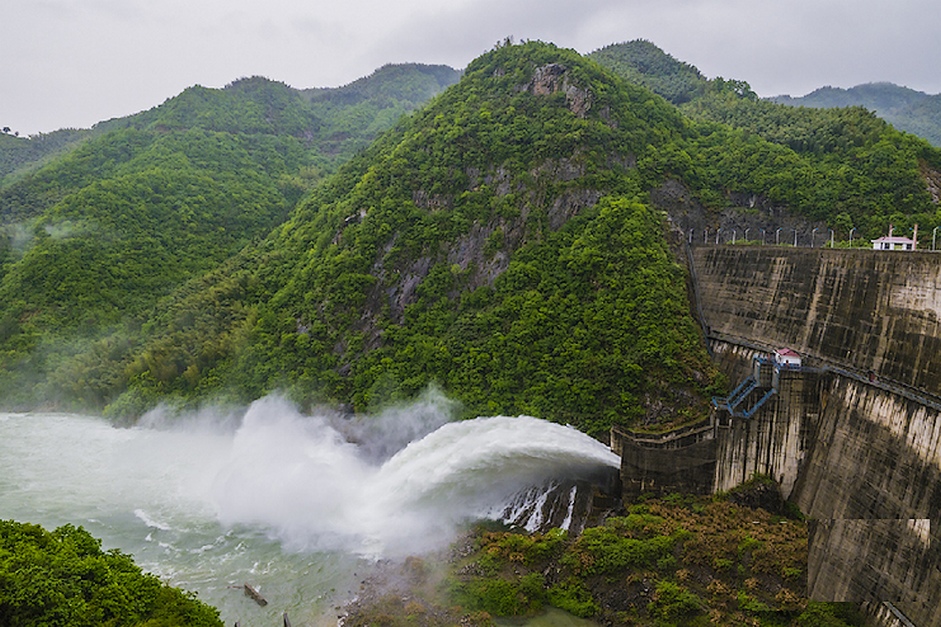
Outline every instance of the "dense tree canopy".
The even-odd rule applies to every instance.
[[[87,131],[64,132],[29,138],[0,137],[0,158],[23,170],[15,177],[0,180],[0,391],[8,404],[60,401],[63,383],[74,400],[100,406],[101,391],[81,389],[87,373],[75,374],[90,339],[114,331],[133,336],[154,304],[186,281],[208,271],[282,222],[302,195],[349,154],[330,154],[334,131],[342,130],[350,142],[361,146],[456,77],[439,67],[391,66],[359,83],[355,105],[376,116],[368,125],[341,121],[352,105],[342,103],[318,110],[304,93],[263,78],[240,79],[223,90],[194,87],[154,109],[126,118],[106,121]],[[53,144],[66,153],[44,164],[38,149]],[[319,91],[322,98],[351,91],[343,88]],[[49,374],[67,362],[65,381]],[[111,373],[109,380],[121,379],[122,373]]]
[[[647,40],[635,40],[628,42],[609,45],[591,53],[588,57],[611,69],[630,82],[641,85],[662,96],[672,103],[678,105],[701,96],[706,91],[708,82],[695,66],[679,61]]]
[[[839,216],[849,217],[850,224],[862,238],[884,235],[890,222],[905,230],[917,223],[930,229],[941,224],[936,198],[929,189],[941,180],[941,153],[919,138],[897,131],[875,114],[844,99],[839,102],[844,108],[819,109],[791,107],[759,99],[745,81],[720,78],[705,81],[697,70],[670,57],[648,42],[637,41],[607,47],[592,54],[592,58],[629,80],[636,80],[681,105],[679,109],[695,123],[696,132],[686,141],[669,147],[653,163],[658,171],[674,175],[690,186],[705,205],[714,209],[733,207],[735,196],[757,196],[797,216],[840,230],[844,238],[848,232]],[[674,98],[667,86],[678,80],[689,97]]]
[[[83,529],[67,525],[50,532],[36,525],[0,520],[0,624],[10,627],[60,626],[65,627],[136,626],[145,627],[222,627],[217,611],[199,601],[193,596],[163,583],[156,576],[143,573],[130,557],[117,550],[102,551],[100,542]]]
[[[465,403],[468,413],[530,413],[578,424],[599,436],[613,423],[641,421],[662,425],[700,415],[713,372],[689,313],[684,275],[664,243],[662,218],[642,201],[643,173],[631,165],[654,145],[679,139],[686,130],[682,118],[667,104],[638,87],[618,82],[574,53],[537,43],[495,50],[469,66],[461,83],[371,148],[313,194],[258,252],[262,266],[254,280],[270,297],[238,315],[219,360],[202,360],[160,333],[133,363],[134,385],[124,400],[188,394],[210,381],[256,395],[286,387],[302,402],[350,403],[360,410],[412,395],[433,382]],[[249,285],[252,279],[218,278],[227,285]],[[655,398],[661,410],[648,415],[643,406]],[[175,305],[189,311],[204,296],[191,293],[192,305]],[[164,368],[147,366],[159,354]]]
[[[737,198],[759,196],[781,212],[862,236],[916,221],[929,229],[941,221],[927,181],[941,171],[939,151],[858,108],[827,110],[794,109],[759,100],[744,81],[702,78],[694,68],[667,57],[646,41],[594,55],[663,92],[671,85],[686,94],[681,108],[575,52],[533,42],[498,47],[468,65],[460,82],[382,135],[290,207],[329,164],[306,148],[307,136],[339,138],[345,121],[310,112],[343,111],[363,123],[383,101],[393,107],[442,87],[452,76],[442,68],[392,66],[338,91],[299,93],[259,78],[240,80],[222,91],[197,88],[92,141],[2,191],[0,209],[31,227],[1,250],[0,380],[9,402],[51,398],[132,416],[167,398],[186,403],[221,397],[244,402],[280,388],[302,403],[326,403],[366,410],[404,398],[433,383],[463,402],[467,413],[531,413],[576,424],[597,435],[616,423],[662,428],[699,417],[717,381],[690,313],[683,270],[666,244],[670,222],[652,204],[649,191],[678,180],[707,215],[743,211]],[[406,86],[395,96],[381,79],[392,74]]]
[[[831,108],[861,106],[874,112],[900,130],[912,133],[926,139],[935,146],[941,146],[941,95],[930,95],[908,88],[888,83],[869,83],[846,89],[830,87],[822,87],[802,97],[779,96],[771,98],[772,101],[797,107]]]

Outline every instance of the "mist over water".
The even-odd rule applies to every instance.
[[[573,429],[528,417],[497,417],[450,423],[451,403],[432,392],[413,405],[363,419],[347,419],[334,414],[303,415],[285,400],[272,396],[253,403],[242,415],[205,413],[170,422],[157,412],[132,429],[117,429],[101,418],[62,414],[0,414],[0,518],[40,523],[50,528],[66,523],[81,525],[111,546],[133,554],[141,566],[199,594],[201,598],[220,607],[226,620],[240,619],[243,625],[270,624],[283,611],[311,623],[355,588],[355,573],[362,560],[401,556],[440,547],[468,520],[496,516],[520,493],[554,478],[584,478],[600,467],[616,466],[619,459],[603,445]],[[271,602],[266,610],[258,608],[227,585],[256,584]]]

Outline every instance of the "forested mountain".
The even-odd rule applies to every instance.
[[[161,315],[159,329],[126,366],[134,383],[116,407],[231,388],[250,398],[281,387],[303,402],[349,403],[361,410],[409,396],[436,382],[474,413],[529,413],[568,421],[600,434],[615,422],[687,420],[705,410],[705,391],[715,377],[688,310],[683,273],[666,246],[660,217],[641,197],[648,183],[636,163],[652,146],[682,136],[685,121],[667,103],[650,100],[647,90],[623,83],[574,53],[535,43],[495,50],[469,66],[461,82],[367,150],[313,193],[267,241],[184,295]]]
[[[908,88],[889,83],[870,83],[856,86],[848,89],[836,88],[828,86],[820,88],[802,97],[779,96],[769,99],[774,102],[787,105],[820,108],[860,106],[872,111],[899,129],[923,137],[936,146],[941,146],[941,95],[931,95]]]
[[[0,288],[0,379],[7,404],[49,401],[133,416],[162,401],[189,403],[220,398],[243,402],[280,389],[302,404],[327,403],[366,411],[438,384],[471,414],[527,413],[568,422],[599,436],[615,423],[661,429],[701,417],[717,381],[690,311],[683,271],[667,243],[671,225],[684,233],[691,216],[707,225],[787,219],[866,235],[917,220],[925,229],[939,223],[936,195],[941,154],[922,140],[897,131],[861,108],[830,110],[795,109],[758,100],[744,81],[704,80],[692,67],[659,55],[650,43],[606,49],[595,57],[625,74],[625,78],[571,51],[534,42],[497,48],[468,65],[460,82],[385,133],[330,177],[320,178],[347,149],[321,150],[343,136],[342,122],[326,124],[316,111],[345,111],[353,128],[374,130],[376,102],[398,107],[407,99],[386,92],[400,72],[415,102],[455,77],[445,68],[390,67],[338,91],[301,93],[263,78],[238,81],[225,90],[194,89],[130,120],[3,190],[0,207],[11,228]],[[641,71],[674,78],[644,81],[683,103],[679,108],[629,79]],[[320,181],[292,211],[292,204],[316,181]]]
[[[629,79],[642,70],[646,84],[680,86],[653,89],[668,99],[676,91],[693,96],[680,99],[680,110],[704,132],[693,157],[696,177],[708,189],[700,191],[700,198],[713,208],[728,206],[763,210],[766,215],[801,216],[822,228],[833,228],[839,240],[852,228],[865,238],[884,234],[889,223],[910,231],[914,224],[931,228],[941,225],[936,205],[941,192],[941,166],[937,151],[915,136],[900,132],[868,110],[858,106],[826,109],[797,108],[759,99],[746,81],[718,77],[701,83],[699,74],[647,42],[631,42],[605,48],[591,55],[601,63]],[[759,227],[781,226],[765,219],[737,223]],[[721,188],[719,197],[712,194]]]
[[[221,90],[193,87],[155,108],[130,117],[104,122],[89,131],[65,131],[31,138],[1,137],[0,155],[20,170],[0,190],[0,341],[4,345],[0,367],[18,374],[3,378],[0,389],[8,403],[29,394],[34,380],[47,381],[44,374],[59,361],[84,350],[85,343],[107,329],[139,324],[144,312],[187,280],[208,271],[286,219],[292,207],[314,184],[344,161],[352,150],[333,150],[336,128],[343,128],[350,144],[364,144],[456,76],[434,66],[392,66],[362,82],[356,102],[315,109],[308,96],[283,84],[260,78],[242,79]],[[348,114],[353,107],[374,113],[374,118]],[[44,164],[44,159],[55,150],[64,153]],[[343,88],[322,93],[343,93]]]
[[[198,127],[221,132],[262,133],[293,136],[304,140],[306,147],[321,157],[321,165],[330,171],[373,140],[379,133],[391,127],[398,118],[420,106],[459,78],[460,72],[444,65],[405,64],[388,64],[368,76],[341,87],[297,90],[260,77],[238,79],[222,90],[194,86],[160,106],[131,116],[100,122],[90,129],[66,129],[23,138],[7,132],[0,134],[0,189],[40,166],[50,157],[76,148],[81,141],[113,130],[131,127],[145,130],[155,125],[172,127]]]
[[[648,41],[636,40],[607,46],[590,54],[591,58],[630,81],[643,85],[676,105],[684,105],[723,91],[736,91],[754,101],[759,100],[745,81],[718,79],[708,80],[693,66],[676,59]],[[764,99],[771,103],[799,107],[822,109],[862,107],[874,113],[900,130],[922,137],[936,146],[941,146],[941,95],[931,95],[889,83],[872,83],[847,89],[823,87],[802,97],[778,96]],[[752,113],[750,117],[790,118],[794,116],[819,120],[826,116],[810,114],[770,113],[776,108],[766,106],[762,114]],[[763,120],[758,126],[746,124],[754,132],[761,132],[770,123]],[[807,137],[812,133],[806,122],[800,132]],[[697,107],[693,104],[685,107],[689,113],[696,111]],[[774,126],[780,125],[780,122],[769,122]],[[722,122],[734,122],[726,117]]]
[[[0,188],[8,184],[19,173],[36,167],[45,161],[74,147],[79,142],[91,134],[90,130],[64,129],[52,133],[42,134],[32,137],[21,137],[12,133],[0,133]]]
[[[708,87],[708,80],[693,66],[678,60],[666,53],[654,44],[646,40],[636,40],[628,42],[610,45],[591,53],[588,57],[609,68],[630,82],[641,85],[662,96],[672,103],[678,105],[702,96]]]
[[[320,134],[319,147],[321,152],[343,162],[364,148],[381,132],[391,127],[402,115],[419,107],[459,79],[460,72],[444,65],[397,64],[383,66],[371,75],[339,88],[309,89],[301,92],[310,101],[312,110],[324,121]]]

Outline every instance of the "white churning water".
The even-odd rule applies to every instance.
[[[532,488],[553,479],[586,477],[600,468],[618,466],[618,458],[603,445],[573,429],[528,417],[496,417],[449,423],[450,403],[431,393],[416,404],[362,420],[348,420],[329,415],[301,415],[294,406],[275,396],[255,401],[241,417],[197,416],[169,421],[153,414],[135,428],[116,428],[102,418],[65,414],[0,414],[0,518],[34,522],[50,528],[67,523],[84,526],[105,544],[132,554],[141,566],[219,606],[228,623],[238,618],[243,626],[274,624],[285,609],[296,623],[336,623],[323,616],[357,589],[356,570],[377,557],[398,557],[439,547],[451,539],[460,524],[473,519],[499,516],[507,507],[520,509],[520,494],[542,495]],[[268,608],[259,608],[234,588],[245,581],[257,586],[269,600]]]

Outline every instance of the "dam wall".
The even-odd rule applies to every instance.
[[[819,379],[789,395],[788,407],[766,407],[749,422],[732,417],[732,429],[724,436],[717,426],[717,486],[723,486],[753,469],[768,468],[784,489],[785,495],[813,520],[808,568],[808,593],[813,600],[864,603],[883,618],[873,624],[887,624],[901,616],[919,627],[941,626],[941,342],[941,254],[852,250],[848,251],[727,246],[693,248],[690,253],[700,315],[716,361],[734,386],[754,354],[786,346],[800,353]]]
[[[623,499],[632,500],[644,493],[668,494],[672,492],[707,494],[712,492],[717,457],[713,423],[710,419],[666,434],[651,434],[616,428],[611,431],[611,447],[621,458],[620,478]]]
[[[787,346],[821,364],[829,364],[863,373],[872,372],[876,377],[937,396],[941,387],[941,254],[922,252],[890,252],[866,250],[832,250],[747,246],[692,247],[691,254],[700,307],[709,337],[772,347]]]
[[[717,460],[714,483],[714,491],[728,490],[750,479],[756,474],[770,476],[780,487],[782,496],[786,499],[792,494],[808,445],[808,428],[813,417],[808,410],[816,406],[817,377],[798,371],[783,370],[776,374],[776,392],[764,406],[751,417],[745,418],[718,411],[715,422],[717,449]]]
[[[832,374],[829,389],[791,498],[814,522],[809,543],[808,590],[812,599],[859,602],[891,601],[916,625],[941,625],[941,489],[941,409],[932,408],[881,387]]]

